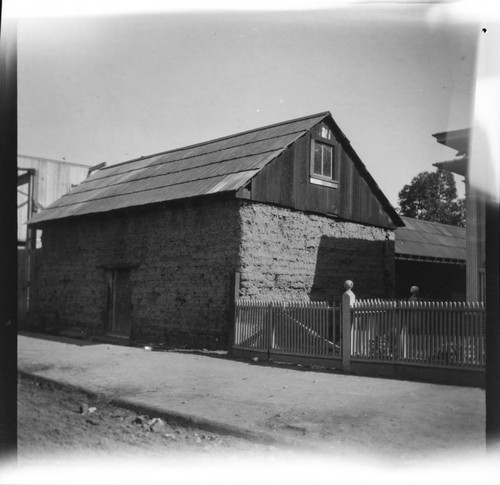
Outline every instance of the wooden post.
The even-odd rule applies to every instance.
[[[17,306],[17,250],[16,246],[17,230],[16,224],[17,190],[17,34],[17,24],[15,19],[7,19],[6,23],[2,18],[2,38],[0,44],[0,96],[2,100],[2,123],[0,141],[0,286],[0,350],[1,360],[0,383],[0,462],[15,462],[17,450]]]
[[[241,276],[239,272],[231,274],[230,283],[230,308],[228,335],[228,350],[229,354],[232,354],[232,350],[233,348],[235,335],[236,317],[236,301],[239,296],[240,284]]]
[[[399,350],[398,355],[399,361],[407,359],[408,355],[409,334],[408,329],[408,311],[403,308],[403,303],[396,303],[395,315],[396,317],[396,323],[399,327]]]
[[[342,363],[344,372],[350,372],[350,368],[351,346],[352,342],[351,333],[351,306],[355,301],[355,295],[351,290],[353,286],[353,282],[347,279],[344,283],[345,291],[342,297]]]
[[[486,347],[486,445],[488,452],[500,452],[500,416],[499,412],[500,404],[500,287],[500,202],[489,199],[486,204],[486,240],[485,244],[486,252],[486,333],[485,339]]]
[[[271,352],[274,347],[274,322],[275,308],[279,303],[275,304],[272,300],[268,305],[267,318],[267,356],[268,362],[271,361]]]

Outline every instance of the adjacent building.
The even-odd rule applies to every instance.
[[[401,299],[407,299],[410,295],[410,288],[415,285],[419,288],[419,295],[422,300],[464,301],[466,297],[466,232],[465,228],[446,224],[421,220],[405,217],[401,217],[405,225],[396,229],[395,247],[396,298]]]
[[[469,151],[470,129],[462,129],[434,134],[437,142],[449,147],[456,151],[455,158],[446,161],[435,163],[434,166],[446,170],[464,177],[465,185],[466,213],[466,295],[467,301],[485,301],[485,226],[485,198],[469,182]]]
[[[34,231],[30,230],[27,222],[38,212],[48,206],[86,178],[89,172],[89,166],[70,162],[24,155],[18,155],[17,200],[17,223],[18,269],[18,319],[21,323],[25,320],[30,304],[30,292],[33,281],[34,248],[41,246],[41,240],[37,239]]]

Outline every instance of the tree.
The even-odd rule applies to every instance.
[[[455,181],[452,173],[438,168],[435,172],[422,172],[413,178],[409,185],[405,185],[398,195],[399,211],[400,215],[428,221],[437,222],[465,227],[465,204],[464,199],[458,199],[457,194]]]

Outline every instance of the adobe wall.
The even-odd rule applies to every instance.
[[[354,291],[361,298],[390,296],[394,288],[394,231],[346,222],[339,222],[325,216],[304,213],[275,206],[228,199],[218,199],[198,204],[194,203],[99,215],[47,224],[43,232],[43,247],[37,258],[37,291],[35,309],[43,328],[51,330],[81,328],[90,334],[105,334],[108,320],[107,267],[115,265],[130,265],[132,338],[140,341],[201,348],[227,348],[230,298],[230,275],[238,270],[241,274],[241,297],[266,299],[339,300],[343,291],[343,281],[351,278],[355,283]]]
[[[394,295],[394,232],[390,230],[348,222],[343,222],[324,216],[292,210],[272,205],[243,203],[241,209],[242,224],[241,279],[240,297],[261,299],[341,300],[344,280],[351,279],[355,284],[353,291],[360,298],[386,298]]]
[[[164,343],[169,346],[184,345],[205,348],[226,348],[229,305],[229,276],[237,270],[239,231],[238,202],[220,200],[196,204],[188,204],[147,210],[92,216],[48,225],[43,232],[43,247],[38,262],[38,285],[37,312],[44,326],[62,329],[81,326],[92,334],[105,334],[107,320],[107,270],[102,265],[131,264],[130,275],[132,306],[132,337],[136,339]]]

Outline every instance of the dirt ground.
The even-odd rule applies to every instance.
[[[324,429],[324,416],[299,409],[292,412],[273,413],[262,423],[272,434],[301,436],[304,440],[310,434],[327,454],[304,454],[304,446],[260,443],[164,421],[156,416],[148,416],[110,404],[109,397],[91,397],[81,392],[34,377],[20,376],[18,382],[18,469],[12,473],[13,480],[3,481],[0,475],[0,483],[184,483],[218,483],[284,483],[291,485],[302,483],[323,483],[332,476],[349,477],[349,483],[417,484],[428,483],[493,485],[498,466],[483,460],[484,442],[471,427],[468,450],[459,461],[453,455],[444,460],[421,461],[422,455],[434,454],[449,447],[449,441],[469,435],[467,417],[461,416],[464,430],[438,444],[431,435],[426,437],[435,445],[431,449],[424,444],[427,432],[418,429],[415,435],[403,434],[396,442],[393,436],[402,434],[393,419],[368,417],[352,407],[349,413],[335,416],[340,422],[334,431]],[[361,448],[382,451],[381,455],[363,455],[354,459],[352,444],[357,451]],[[440,421],[427,409],[428,418],[436,424]],[[325,375],[315,372],[315,380],[321,380]],[[450,402],[449,412],[454,414],[457,410]],[[166,482],[162,481],[165,474],[173,478]],[[410,401],[400,404],[406,409]],[[407,459],[412,453],[417,460]],[[433,435],[443,433],[437,428]]]
[[[307,459],[295,448],[252,442],[244,439],[178,425],[109,404],[104,398],[92,398],[80,392],[27,377],[20,377],[18,381],[18,464],[21,475],[12,474],[15,480],[0,483],[183,483],[269,483],[293,485],[301,483],[328,483],[332,476],[349,478],[349,484],[368,483],[390,485],[404,482],[409,484],[438,483],[436,473],[441,477],[440,483],[492,485],[494,481],[495,465],[478,461],[477,466],[482,469],[482,474],[470,465],[458,471],[456,462],[442,468],[431,467],[409,468],[402,463],[397,467],[376,466],[367,462],[361,464],[329,459],[321,461]],[[126,461],[112,462],[105,468],[99,460],[108,458],[133,458]],[[243,462],[235,460],[239,455],[251,459]],[[447,480],[442,481],[444,469]],[[163,482],[164,477],[170,477],[170,481]],[[279,451],[280,459],[273,458]]]
[[[275,446],[251,442],[241,438],[213,433],[169,423],[157,417],[140,415],[132,411],[111,405],[104,400],[89,397],[82,393],[27,378],[18,378],[18,458],[20,465],[35,461],[52,460],[58,455],[77,457],[109,454],[115,456],[137,454],[148,456],[156,456],[179,452],[220,454],[229,451],[264,452],[273,450]]]
[[[158,352],[103,343],[66,341],[24,336],[19,336],[18,365],[20,375],[56,384],[57,390],[34,384],[23,390],[29,384],[21,380],[19,398],[19,438],[21,460],[40,454],[71,453],[117,454],[136,453],[151,455],[191,452],[208,456],[250,450],[262,455],[281,455],[283,448],[297,455],[325,455],[329,458],[384,462],[398,466],[453,458],[460,455],[460,460],[481,458],[485,451],[484,426],[484,391],[480,389],[344,375],[320,369],[242,361],[215,356],[176,352]],[[192,426],[219,432],[238,432],[248,440],[251,436],[269,439],[275,448],[228,436],[221,436],[160,421],[156,417],[177,416],[198,424]],[[86,390],[102,398],[90,400],[85,396],[60,391],[63,385]],[[157,409],[160,414],[143,417],[128,409]],[[107,408],[111,401],[127,409]]]

